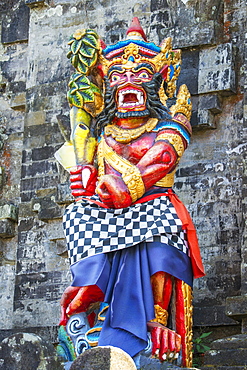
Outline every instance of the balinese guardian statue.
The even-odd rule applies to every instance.
[[[88,322],[81,351],[97,346],[110,346],[119,347],[133,357],[150,347],[152,356],[162,361],[170,361],[183,367],[190,367],[192,363],[192,280],[204,275],[195,229],[187,210],[172,189],[176,169],[185,150],[189,144],[192,131],[189,123],[192,108],[189,90],[183,84],[176,94],[176,81],[180,71],[181,50],[173,50],[170,38],[166,39],[158,46],[148,41],[138,19],[134,18],[125,39],[113,45],[105,46],[94,30],[77,30],[69,41],[70,49],[68,55],[75,70],[69,83],[68,99],[70,107],[71,136],[55,156],[70,173],[71,189],[76,201],[66,209],[63,222],[71,268],[73,282],[64,292],[61,300],[62,314],[60,325],[64,329],[70,319],[83,312]]]

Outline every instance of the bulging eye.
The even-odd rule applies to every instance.
[[[115,82],[120,80],[120,76],[116,75],[112,75],[111,78],[111,82]]]
[[[150,78],[149,74],[146,72],[142,72],[139,74],[139,78],[143,79],[147,79]]]

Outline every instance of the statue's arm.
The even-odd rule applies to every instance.
[[[97,187],[97,192],[104,203],[113,208],[121,208],[128,207],[138,199],[151,187],[158,181],[174,170],[187,146],[187,144],[181,133],[174,129],[167,128],[163,127],[158,133],[154,144],[145,154],[136,165],[134,165],[123,172],[121,177],[113,175],[106,175],[102,177],[100,182]]]
[[[144,185],[146,191],[158,181],[162,178],[172,170],[174,169],[178,161],[178,156],[176,151],[172,144],[165,140],[160,140],[155,143],[141,159],[138,163],[137,166],[141,174]]]

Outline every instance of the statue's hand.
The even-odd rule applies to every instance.
[[[60,302],[61,308],[61,314],[60,321],[59,325],[66,325],[68,320],[71,315],[78,313],[87,311],[90,305],[91,304],[96,302],[103,301],[104,295],[100,288],[96,285],[90,285],[92,286],[78,287],[70,286],[66,288],[63,294]]]
[[[91,165],[79,165],[72,168],[71,167],[70,174],[70,180],[71,184],[70,187],[72,191],[73,192],[71,192],[74,197],[83,196],[90,196],[94,194],[95,194],[96,183],[97,179],[97,171],[95,167]]]
[[[110,174],[102,176],[100,181],[97,186],[96,191],[100,198],[102,202],[110,208],[124,208],[130,206],[132,202],[132,200],[126,185],[120,177],[115,175]]]
[[[151,332],[152,348],[152,356],[159,358],[160,361],[167,361],[165,360],[172,361],[177,358],[181,348],[181,336],[174,331],[171,330],[166,327],[161,325],[153,327]]]

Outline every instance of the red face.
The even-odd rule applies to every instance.
[[[110,86],[113,87],[117,86],[117,90],[115,99],[117,108],[118,111],[124,113],[130,111],[144,111],[146,108],[146,95],[145,91],[142,86],[142,82],[147,82],[151,80],[153,76],[154,72],[152,66],[146,63],[141,63],[136,66],[130,69],[125,68],[124,65],[113,66],[109,72],[108,76],[110,81]]]

